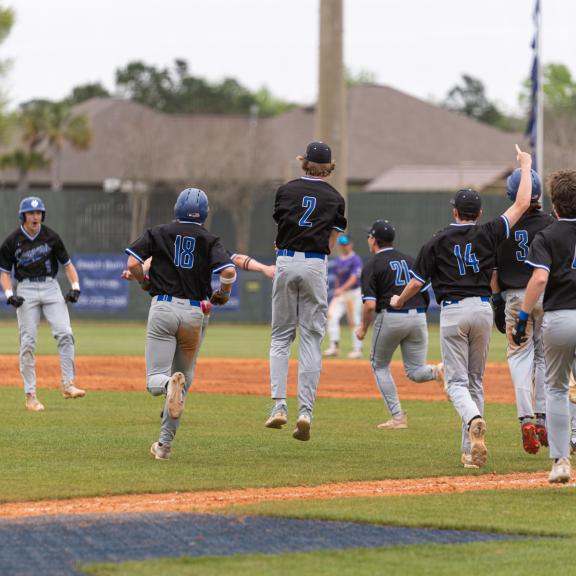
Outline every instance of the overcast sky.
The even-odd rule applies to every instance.
[[[17,22],[10,37],[2,47],[2,57],[14,60],[8,79],[11,105],[34,98],[63,98],[75,85],[98,81],[113,91],[115,70],[135,58],[161,67],[179,57],[189,61],[193,74],[216,81],[230,75],[253,90],[265,85],[277,96],[299,103],[312,103],[317,92],[318,0],[9,0],[5,3],[16,9]],[[517,107],[517,96],[530,68],[533,0],[345,0],[345,63],[354,72],[365,70],[375,73],[377,81],[422,98],[440,100],[465,72],[484,81],[489,96],[510,112]],[[572,0],[541,0],[543,11],[543,61],[565,63],[576,76],[576,2]]]

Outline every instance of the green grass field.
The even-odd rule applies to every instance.
[[[73,322],[77,355],[144,355],[145,324],[137,322],[102,322],[81,320]],[[267,358],[269,353],[270,339],[270,327],[266,325],[233,325],[216,323],[210,326],[200,355],[207,357],[216,357]],[[17,325],[15,321],[0,321],[0,351],[4,354],[17,354],[19,345]],[[48,325],[43,321],[39,332],[37,354],[56,354],[57,350]],[[504,336],[494,330],[489,357],[489,361],[498,362],[506,362]],[[433,361],[440,361],[438,326],[432,323],[429,327],[429,358]],[[350,351],[350,335],[348,327],[344,327],[342,334],[342,358]],[[370,343],[367,339],[364,348],[364,357],[368,360]],[[297,358],[297,341],[292,345],[292,356]],[[328,347],[328,339],[324,338],[324,348]],[[396,358],[400,357],[397,351]]]

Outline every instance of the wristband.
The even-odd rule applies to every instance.
[[[236,272],[233,277],[230,278],[220,277],[220,281],[221,285],[229,285],[233,284],[236,280]]]
[[[71,285],[71,289],[74,290],[80,291],[80,286],[79,282],[73,282]]]
[[[530,315],[523,310],[522,309],[519,313],[518,318],[519,320],[524,321],[528,320]]]
[[[10,289],[9,289],[5,291],[5,296],[7,300],[11,297],[13,296],[13,291]]]

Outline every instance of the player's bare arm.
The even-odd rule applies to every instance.
[[[341,232],[339,230],[333,229],[330,234],[329,241],[329,246],[330,252],[332,252],[336,243],[338,237]]]
[[[65,301],[73,304],[77,302],[79,298],[81,293],[79,280],[79,276],[75,267],[73,263],[69,262],[64,266],[64,270],[71,287],[67,294],[65,296]]]
[[[334,292],[335,297],[336,296],[341,295],[341,294],[355,286],[358,280],[358,277],[354,274],[353,274],[349,276],[349,278],[342,285],[337,287]]]
[[[369,327],[372,321],[373,315],[376,308],[376,300],[367,300],[363,303],[361,324],[355,331],[356,336],[359,340],[363,340],[365,337]]]
[[[146,259],[143,265],[144,276],[148,276],[152,261],[152,257],[151,257],[147,259]],[[126,269],[122,271],[121,276],[124,279],[130,281],[134,279],[130,271]]]
[[[220,285],[218,290],[213,293],[210,299],[210,302],[215,305],[223,305],[227,303],[229,299],[233,284],[236,280],[236,270],[234,266],[230,266],[223,269],[220,273]]]
[[[517,160],[521,170],[521,180],[514,204],[504,213],[511,229],[515,225],[526,211],[530,205],[530,201],[532,189],[532,180],[531,173],[532,159],[530,154],[521,150],[516,144]]]
[[[13,289],[11,275],[8,273],[4,271],[0,272],[0,282],[2,289],[6,294],[8,292],[12,293]]]
[[[129,254],[127,262],[127,268],[129,273],[131,274],[132,278],[139,282],[141,285],[144,280],[145,275],[142,263]]]
[[[530,280],[527,286],[521,310],[528,314],[532,312],[536,303],[545,290],[549,277],[549,273],[547,270],[539,268],[535,268],[533,272]]]
[[[398,309],[403,308],[406,303],[410,299],[420,292],[424,284],[413,277],[406,286],[401,294],[392,296],[390,300],[390,307]]]
[[[275,272],[275,265],[265,265],[254,258],[243,254],[236,254],[231,261],[240,269],[250,271],[262,273],[268,278],[273,279]]]

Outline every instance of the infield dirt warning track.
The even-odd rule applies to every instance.
[[[267,359],[200,358],[192,388],[193,393],[269,395],[269,372]],[[129,356],[83,356],[76,358],[77,385],[88,390],[146,391],[144,358]],[[380,398],[368,360],[331,360],[324,360],[319,388],[319,397],[354,398]],[[396,360],[392,365],[392,370],[401,398],[407,400],[446,400],[442,386],[435,381],[418,384],[410,381],[404,374],[402,363]],[[485,381],[486,402],[514,403],[514,394],[506,363],[489,363],[486,368]],[[39,388],[60,388],[59,360],[57,356],[37,356],[37,376]],[[18,368],[18,357],[14,355],[0,356],[0,370],[3,376],[1,386],[22,386]],[[289,394],[295,397],[297,382],[297,360],[290,360]]]

